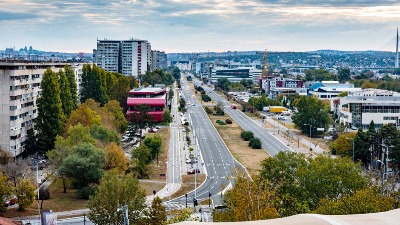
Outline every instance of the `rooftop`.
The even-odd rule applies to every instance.
[[[135,93],[139,94],[150,93],[148,94],[152,93],[155,94],[153,93],[158,93],[166,91],[164,90],[166,89],[158,88],[150,87],[146,87],[144,88],[138,88],[132,89],[132,90],[128,92],[131,93],[135,94]]]

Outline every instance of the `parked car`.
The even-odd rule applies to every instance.
[[[231,105],[232,110],[233,109],[237,109],[236,105]]]

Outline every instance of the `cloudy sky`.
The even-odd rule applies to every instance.
[[[96,46],[96,39],[126,39],[131,38],[146,39],[150,41],[153,49],[169,52],[184,52],[242,50],[306,51],[321,49],[356,50],[385,50],[394,51],[396,26],[400,26],[400,0],[394,0],[85,0],[0,0],[0,49],[14,46],[18,49],[26,45],[32,45],[35,49],[70,52],[84,52],[91,53]]]

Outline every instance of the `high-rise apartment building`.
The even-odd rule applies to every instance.
[[[68,63],[40,62],[0,62],[0,147],[5,150],[10,152],[14,157],[20,154],[24,151],[23,144],[26,139],[27,131],[34,128],[34,119],[38,116],[37,99],[41,92],[41,83],[43,74],[48,67],[57,72],[64,67]],[[71,66],[74,71],[78,86],[78,91],[81,78],[82,67],[82,63],[72,63]]]
[[[131,40],[97,40],[97,49],[93,49],[95,61],[99,67],[111,72],[117,72],[127,76],[132,76],[137,77],[142,74],[151,69],[151,46],[149,42],[144,40],[129,39]]]
[[[167,67],[167,55],[164,51],[160,51],[154,50],[155,51],[151,51],[152,55],[152,71],[153,71],[160,68],[162,69],[166,69]]]

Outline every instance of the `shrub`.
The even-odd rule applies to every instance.
[[[225,122],[227,124],[232,124],[232,120],[230,119],[226,119]]]
[[[261,149],[261,144],[262,146],[261,140],[258,138],[252,138],[251,140],[250,138],[249,146],[253,148],[254,149]]]
[[[242,131],[241,135],[241,139],[242,138],[246,141],[248,141],[254,137],[254,136],[253,132],[249,131]]]
[[[201,94],[205,94],[205,91],[203,90],[200,91]]]
[[[202,101],[207,102],[211,101],[211,99],[207,94],[203,94],[201,95]]]
[[[96,193],[96,188],[94,187],[86,186],[88,187],[84,187],[79,190],[78,190],[77,194],[79,198],[86,199],[90,199],[88,198]]]
[[[211,108],[205,107],[205,110],[207,114],[213,114],[213,110],[209,109]]]

